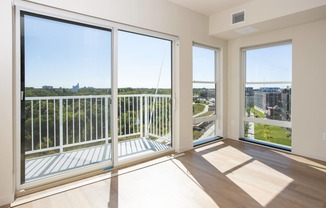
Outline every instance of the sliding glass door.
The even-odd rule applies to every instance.
[[[117,122],[118,130],[118,154],[119,160],[131,159],[146,154],[167,150],[171,148],[172,144],[172,108],[171,104],[172,98],[172,41],[124,31],[119,31],[118,34],[118,52],[118,118]]]
[[[19,18],[17,22],[20,37],[17,45],[20,52],[18,62],[20,78],[18,85],[20,89],[20,142],[19,151],[20,177],[18,184],[25,184],[21,187],[27,187],[43,183],[37,182],[44,179],[55,180],[95,170],[110,168],[128,161],[143,158],[154,154],[172,150],[172,60],[173,40],[154,32],[147,32],[158,36],[148,35],[133,32],[121,30],[117,26],[110,28],[97,26],[98,21],[103,25],[110,25],[109,22],[95,19],[91,19],[92,24],[88,24],[26,12],[18,10]]]
[[[111,30],[107,29],[23,12],[21,16],[21,131],[21,182],[24,183],[82,168],[99,163],[111,164],[112,156],[110,123],[111,83]]]

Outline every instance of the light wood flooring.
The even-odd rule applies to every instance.
[[[92,183],[20,205],[16,208],[81,208],[96,207],[103,208],[107,207],[114,208],[143,208],[147,207],[154,208],[183,208],[208,208],[212,207],[229,208],[237,207],[256,208],[266,207],[285,208],[326,208],[326,162],[309,159],[274,150],[269,149],[242,142],[225,139],[221,141],[189,151],[183,156],[172,158],[168,157],[110,173],[103,174],[97,177],[103,177],[107,174],[112,176]]]

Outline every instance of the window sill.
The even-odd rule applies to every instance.
[[[223,137],[215,136],[216,137],[212,137],[198,141],[193,142],[193,147],[198,147],[198,146],[212,142],[213,142],[223,139]]]
[[[278,149],[286,151],[291,152],[292,148],[287,146],[276,144],[268,142],[263,141],[250,138],[249,138],[241,137],[243,138],[239,138],[239,140],[247,142],[261,145],[269,147]]]

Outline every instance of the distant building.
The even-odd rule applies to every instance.
[[[278,107],[277,105],[273,107],[268,107],[267,116],[267,118],[277,120],[281,120],[281,111],[280,107]]]
[[[72,86],[72,90],[70,91],[74,92],[77,92],[79,89],[79,83],[76,84],[78,85]]]
[[[214,113],[216,109],[215,108],[215,103],[212,103],[208,104],[209,111],[214,111]]]
[[[281,102],[281,93],[279,88],[260,88],[260,90],[259,91],[255,91],[254,96],[254,107],[262,111],[267,113],[269,107],[275,108],[273,107],[278,106],[279,106]]]
[[[289,89],[282,89],[281,92],[281,114],[282,120],[286,121],[290,121],[291,119],[291,88],[287,88]]]
[[[48,86],[44,85],[46,86],[42,86],[42,89],[48,90],[52,90],[53,88],[53,86]]]
[[[254,92],[253,87],[246,87],[245,90],[245,106],[248,107],[254,107]]]
[[[280,90],[280,88],[278,87],[261,87],[260,90],[262,92],[279,92]]]

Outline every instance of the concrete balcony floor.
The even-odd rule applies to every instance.
[[[111,143],[107,144],[76,150],[60,153],[40,157],[36,157],[31,159],[26,159],[25,164],[25,181],[28,182],[53,175],[98,163],[106,161],[110,161],[112,157],[112,152]],[[135,139],[122,141],[118,143],[118,153],[119,159],[124,159],[137,156],[144,154],[165,150],[169,149],[171,145],[166,145],[150,139],[146,138],[139,138]]]

